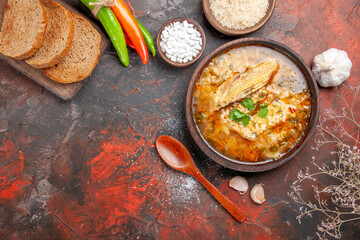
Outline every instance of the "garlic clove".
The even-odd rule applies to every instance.
[[[242,195],[246,193],[248,189],[249,188],[248,183],[245,178],[244,178],[240,176],[235,176],[237,177],[232,178],[229,183],[229,186],[234,189],[238,191],[239,191],[240,195]]]
[[[262,184],[255,184],[251,190],[250,192],[250,196],[253,201],[258,204],[262,204],[265,200],[264,188],[263,188]]]

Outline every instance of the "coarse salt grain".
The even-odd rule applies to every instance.
[[[169,26],[165,27],[161,34],[161,40],[160,45],[161,49],[164,53],[171,61],[179,63],[186,63],[194,59],[200,52],[202,48],[202,40],[200,32],[196,29],[194,25],[185,20],[186,21],[180,22],[172,22]]]

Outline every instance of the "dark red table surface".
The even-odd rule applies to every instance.
[[[224,168],[205,156],[195,144],[186,126],[184,108],[185,94],[190,77],[197,64],[183,69],[171,67],[158,57],[152,58],[145,67],[135,52],[130,50],[130,65],[127,69],[120,64],[113,48],[110,48],[100,61],[92,75],[72,102],[64,102],[4,62],[0,62],[0,239],[314,239],[317,224],[322,220],[320,215],[304,219],[300,225],[295,217],[299,214],[298,207],[287,194],[299,170],[310,166],[312,155],[325,164],[329,163],[329,152],[325,150],[318,152],[313,151],[315,136],[297,157],[282,167],[263,173],[246,174]],[[263,28],[247,36],[269,38],[285,44],[300,54],[309,66],[315,55],[331,47],[335,47],[347,51],[353,63],[351,77],[341,86],[342,92],[350,92],[350,87],[360,84],[360,12],[358,0],[278,0],[273,16]],[[154,147],[155,139],[162,134],[174,136],[184,143],[191,152],[202,173],[229,198],[243,208],[249,216],[244,223],[237,223],[201,185],[191,177],[171,169],[162,162]],[[185,16],[192,18],[202,26],[206,34],[207,44],[203,57],[222,44],[234,39],[221,34],[211,27],[202,12],[201,1],[169,0],[134,0],[132,4],[136,10],[151,12],[139,18],[154,37],[162,24],[171,18]],[[237,175],[245,176],[251,186],[257,183],[264,183],[267,202],[258,206],[250,200],[249,194],[242,196],[228,186],[229,179]],[[325,109],[339,109],[343,103],[333,96],[334,89],[320,89],[322,114]],[[341,227],[345,239],[355,239],[360,234],[359,223],[353,222]],[[88,14],[79,1],[71,0],[70,4]]]

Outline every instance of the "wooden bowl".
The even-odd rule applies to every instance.
[[[226,27],[222,25],[217,21],[210,8],[210,5],[209,0],[202,0],[203,10],[206,17],[212,26],[217,30],[222,33],[226,35],[233,36],[239,36],[251,33],[261,28],[270,18],[274,10],[276,4],[276,0],[269,0],[269,5],[267,11],[265,15],[258,23],[251,27],[243,29],[234,29]]]
[[[246,172],[260,172],[272,169],[283,165],[297,155],[307,143],[315,129],[318,120],[319,110],[319,90],[315,79],[311,71],[299,55],[285,45],[271,40],[256,38],[245,38],[232,41],[221,46],[213,51],[204,59],[200,63],[195,70],[192,76],[187,90],[186,101],[186,120],[191,134],[196,143],[207,156],[223,166],[236,170]],[[267,161],[255,163],[241,162],[227,157],[218,152],[203,138],[194,121],[193,114],[192,103],[194,87],[196,82],[203,70],[213,58],[221,54],[231,48],[245,46],[249,45],[258,45],[270,48],[282,53],[293,61],[303,73],[307,81],[310,90],[311,98],[311,107],[312,109],[308,126],[303,137],[301,139],[292,149],[279,159],[274,161]]]
[[[193,20],[189,18],[174,18],[165,23],[160,29],[157,35],[157,41],[156,39],[157,48],[159,52],[161,57],[168,63],[176,67],[186,67],[191,65],[194,63],[200,58],[204,51],[206,43],[206,39],[205,34],[203,30],[199,24]],[[161,34],[165,27],[169,26],[170,24],[174,22],[178,22],[182,23],[185,20],[194,25],[195,28],[200,32],[202,40],[202,48],[196,57],[190,61],[185,63],[181,63],[175,62],[171,60],[167,57],[163,51],[160,46],[161,38]]]

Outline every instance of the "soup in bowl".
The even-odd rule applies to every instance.
[[[316,124],[318,112],[318,91],[317,86],[310,72],[299,56],[285,46],[272,41],[259,39],[244,39],[233,41],[219,48],[209,55],[196,69],[189,85],[186,107],[187,121],[191,133],[200,148],[211,158],[223,165],[240,171],[264,171],[279,166],[289,160],[300,151],[309,138]]]

